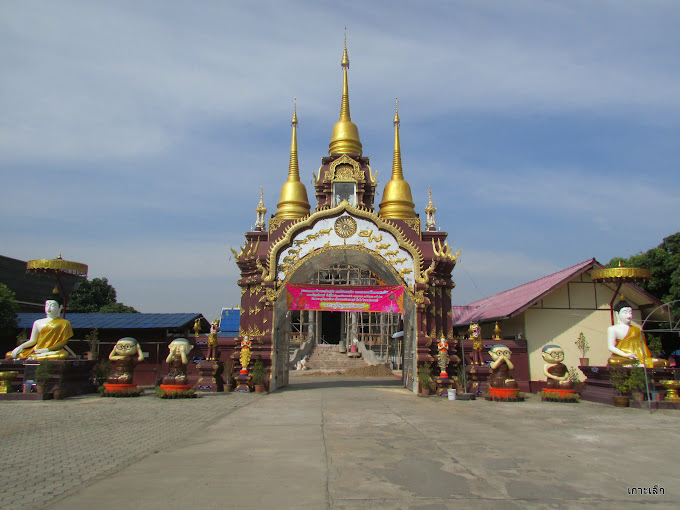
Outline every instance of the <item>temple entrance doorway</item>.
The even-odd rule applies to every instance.
[[[320,312],[321,316],[320,318],[321,326],[321,343],[328,344],[339,344],[342,339],[343,328],[342,327],[344,316],[343,312],[329,312]],[[346,337],[344,339],[346,343]]]
[[[403,312],[387,312],[294,310],[289,308],[283,292],[276,305],[276,333],[275,341],[276,365],[275,370],[276,388],[289,384],[289,372],[295,371],[295,364],[302,356],[310,355],[321,346],[342,352],[351,353],[353,344],[356,350],[363,351],[362,358],[367,356],[379,360],[395,371],[403,371],[404,385],[408,387],[413,377],[413,359],[415,332],[415,302],[404,293]],[[382,264],[377,264],[375,259],[360,260],[365,254],[353,252],[355,263],[342,263],[328,264],[321,267],[301,267],[290,281],[295,284],[347,287],[362,286],[378,289],[401,284]],[[343,251],[334,253],[344,256],[349,253]]]

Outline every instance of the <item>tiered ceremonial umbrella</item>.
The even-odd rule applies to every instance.
[[[56,277],[57,283],[64,300],[64,317],[67,306],[68,298],[61,280],[61,275],[69,275],[81,277],[87,277],[88,265],[77,262],[64,260],[60,254],[56,259],[36,259],[27,261],[27,273],[51,274]]]
[[[651,271],[647,269],[623,267],[620,261],[618,267],[593,270],[591,274],[593,281],[597,283],[615,283],[617,286],[610,303],[611,323],[614,324],[614,303],[621,288],[624,283],[632,283],[645,282],[651,279]]]

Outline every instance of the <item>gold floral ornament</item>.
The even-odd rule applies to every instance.
[[[335,220],[334,229],[337,235],[342,238],[348,238],[355,234],[357,230],[357,225],[356,221],[352,218],[348,216],[343,216]]]

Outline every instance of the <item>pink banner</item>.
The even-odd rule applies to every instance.
[[[343,286],[321,285],[287,284],[287,301],[289,310],[345,311],[376,312],[382,312],[403,313],[403,297],[404,287],[400,286]]]

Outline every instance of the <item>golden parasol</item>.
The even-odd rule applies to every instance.
[[[61,279],[61,275],[68,275],[82,277],[87,277],[88,265],[76,262],[64,260],[60,253],[56,259],[36,259],[27,261],[27,273],[50,274],[55,275],[59,288],[64,300],[64,317],[67,306],[67,301],[68,297],[62,284]]]
[[[630,283],[645,282],[652,278],[651,271],[643,268],[636,268],[624,267],[620,261],[618,267],[593,270],[591,273],[592,280],[597,283],[617,283],[617,288],[610,303],[611,315],[611,323],[614,324],[613,307],[617,296],[621,287],[624,283]]]

